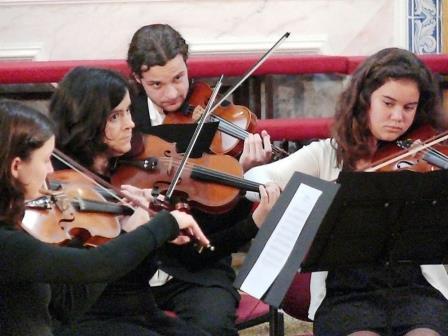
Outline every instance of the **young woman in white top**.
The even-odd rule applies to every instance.
[[[389,48],[380,51],[365,60],[356,70],[337,104],[331,139],[314,142],[286,158],[270,164],[253,168],[245,174],[245,178],[261,182],[274,181],[284,186],[294,172],[298,171],[327,180],[335,180],[340,172],[361,170],[369,164],[378,148],[399,138],[425,124],[440,126],[441,114],[438,88],[433,76],[424,64],[412,53],[401,49]],[[384,265],[313,273],[311,280],[311,302],[308,316],[314,320],[314,335],[337,335],[369,336],[384,335],[392,330],[393,335],[448,335],[448,278],[444,265],[401,265],[390,271]]]

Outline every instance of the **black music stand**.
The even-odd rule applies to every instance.
[[[306,272],[312,271],[329,270],[336,268],[370,265],[390,265],[403,263],[426,264],[445,264],[448,258],[448,171],[442,170],[424,174],[407,171],[398,173],[341,173],[337,181],[341,187],[321,225],[306,256],[301,265],[301,271]]]
[[[303,228],[286,263],[270,287],[262,297],[262,300],[278,308],[296,272],[325,271],[343,267],[359,267],[369,265],[392,265],[404,263],[425,264],[442,264],[448,261],[448,171],[437,171],[423,174],[406,171],[398,173],[341,173],[337,181],[340,186],[339,190],[332,188],[335,183],[313,180],[314,178],[303,176],[309,181],[322,189],[324,198],[316,206]],[[285,190],[290,195],[283,195],[272,210],[254,242],[235,282],[235,287],[240,288],[285,210],[285,204],[302,180],[303,173],[290,181]]]
[[[149,134],[157,136],[171,143],[176,143],[176,149],[178,153],[183,153],[185,152],[196,129],[198,123],[193,123],[189,124],[164,124],[150,127],[145,134]],[[198,139],[192,152],[191,157],[200,157],[203,153],[208,152],[213,139],[219,124],[219,122],[208,122],[204,124]]]
[[[407,171],[398,173],[341,173],[337,181],[341,186],[340,190],[322,223],[304,260],[301,265],[300,271],[308,272],[369,265],[384,265],[386,271],[392,272],[395,266],[405,264],[445,264],[448,260],[448,171],[441,170],[424,174]],[[386,318],[386,333],[393,336],[390,317],[387,313]],[[393,305],[392,296],[388,296],[389,305]]]
[[[299,235],[283,267],[269,288],[261,298],[265,302],[277,308],[280,306],[284,296],[301,264],[318,230],[320,225],[334,198],[339,187],[339,185],[333,182],[328,182],[306,174],[295,172],[286,186],[280,197],[273,208],[268,215],[263,225],[252,243],[244,262],[240,269],[233,285],[237,288],[245,288],[244,284],[248,276],[252,276],[253,269],[263,252],[274,231],[282,219],[284,214],[290,206],[291,201],[298,191],[299,186],[304,184],[322,192],[299,234]],[[256,296],[253,292],[248,291],[249,294]]]

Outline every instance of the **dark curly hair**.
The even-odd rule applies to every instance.
[[[96,156],[106,151],[108,147],[104,142],[104,131],[108,117],[113,110],[124,98],[129,89],[127,80],[120,74],[114,71],[106,69],[83,67],[76,67],[67,74],[59,84],[57,89],[53,95],[50,104],[50,116],[55,122],[57,126],[56,139],[56,144],[58,148],[67,154],[74,157],[80,163],[87,167],[91,167]]]
[[[54,135],[55,131],[53,122],[43,114],[32,108],[16,101],[3,99],[0,102],[0,200],[0,220],[13,227],[19,225],[23,217],[25,209],[24,200],[24,187],[11,175],[11,166],[14,159],[18,157],[25,161],[29,160],[34,150],[38,149],[44,145],[46,141]]]
[[[154,24],[144,26],[137,30],[133,36],[128,51],[127,62],[134,75],[140,78],[142,73],[148,70],[153,66],[164,66],[166,63],[180,54],[186,63],[188,56],[188,45],[180,33],[167,24]]]
[[[442,120],[442,112],[438,85],[432,73],[421,60],[416,57],[413,53],[403,49],[395,48],[386,48],[367,58],[354,72],[348,86],[341,95],[336,108],[334,122],[332,129],[332,135],[336,142],[336,146],[338,164],[344,163],[344,169],[354,170],[357,161],[364,158],[369,158],[374,154],[368,142],[372,135],[369,126],[368,111],[370,107],[372,93],[388,81],[392,79],[409,79],[415,81],[418,86],[420,96],[414,122],[408,132],[426,123],[435,126]]]

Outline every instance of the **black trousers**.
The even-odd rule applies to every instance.
[[[152,288],[157,304],[161,309],[173,311],[182,319],[191,325],[195,325],[201,329],[207,331],[212,335],[221,336],[234,336],[239,334],[235,325],[236,315],[236,311],[238,304],[238,300],[233,293],[228,290],[218,286],[208,287],[181,281],[177,279],[173,279],[164,285]]]
[[[139,336],[208,336],[211,335],[192,325],[178,318],[169,317],[161,310],[156,306],[149,288],[145,291],[126,292],[104,295],[97,301],[92,309],[75,323],[68,325],[62,325],[55,328],[53,332],[55,336],[122,336],[126,335]]]

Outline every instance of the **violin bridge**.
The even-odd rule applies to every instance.
[[[28,208],[41,209],[51,209],[52,205],[52,201],[50,197],[46,196],[41,196],[39,198],[25,202],[25,206]]]
[[[199,106],[196,106],[192,114],[192,119],[195,123],[196,122],[200,119],[202,115],[205,111],[205,110],[202,106],[198,105]]]

